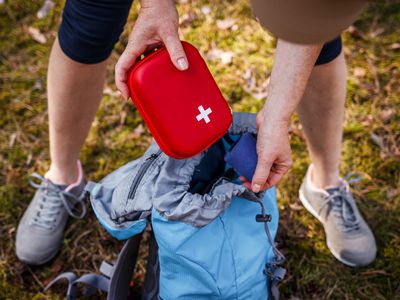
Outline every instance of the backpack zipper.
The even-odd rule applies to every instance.
[[[150,167],[155,160],[161,153],[161,151],[159,151],[155,154],[151,154],[143,163],[139,169],[137,174],[134,179],[130,187],[129,193],[128,195],[128,199],[133,199],[134,196],[138,187],[146,172]]]

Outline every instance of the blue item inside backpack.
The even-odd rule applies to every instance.
[[[225,161],[235,169],[240,175],[244,176],[247,180],[251,181],[253,177],[256,167],[258,159],[256,148],[256,139],[252,133],[245,133],[232,145],[230,150],[224,157]]]

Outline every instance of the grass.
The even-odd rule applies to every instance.
[[[362,181],[354,185],[354,191],[360,208],[375,234],[378,246],[377,260],[368,267],[355,269],[343,266],[332,257],[325,245],[323,227],[299,205],[297,191],[309,161],[301,129],[296,117],[293,117],[291,139],[294,162],[294,167],[279,186],[279,202],[281,217],[278,241],[287,258],[288,275],[280,287],[283,299],[400,299],[400,232],[399,227],[400,209],[400,4],[373,4],[352,29],[344,33],[344,50],[349,68],[347,106],[344,135],[342,173],[355,172],[361,175]],[[102,258],[112,259],[120,246],[100,226],[91,212],[85,220],[72,220],[67,229],[61,252],[55,260],[40,268],[33,268],[20,263],[15,256],[14,242],[17,224],[32,197],[33,189],[28,186],[27,176],[34,171],[43,173],[49,164],[46,98],[46,70],[49,52],[61,17],[63,3],[59,1],[47,17],[41,20],[35,18],[41,2],[16,0],[0,5],[0,245],[0,299],[63,299],[63,287],[43,294],[43,286],[62,271],[73,271],[79,274],[97,270]],[[257,23],[251,19],[251,11],[246,1],[180,1],[178,8],[181,18],[181,30],[184,38],[199,47],[225,96],[235,111],[257,112],[263,105],[262,95],[272,68],[275,39],[263,31]],[[136,4],[129,18],[129,23],[112,55],[103,100],[82,153],[82,160],[89,178],[97,180],[124,163],[139,156],[148,145],[151,139],[134,107],[116,95],[112,69],[125,44],[137,10]],[[29,33],[29,27],[38,28],[47,40],[43,43],[36,42]],[[144,271],[143,259],[137,269],[135,284],[139,285]]]

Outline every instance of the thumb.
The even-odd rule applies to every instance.
[[[273,163],[270,159],[260,155],[257,164],[255,172],[252,179],[252,191],[256,193],[260,192],[260,191],[265,185],[267,181]]]
[[[172,62],[175,66],[178,69],[182,71],[188,69],[189,65],[188,66],[188,61],[178,34],[177,30],[173,29],[169,30],[167,30],[162,38],[163,42],[165,45],[170,56]]]

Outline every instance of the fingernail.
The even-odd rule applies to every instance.
[[[188,63],[186,59],[184,58],[179,58],[177,61],[177,63],[179,67],[180,70],[186,70],[188,67]]]
[[[256,193],[260,192],[261,186],[257,184],[253,184],[252,189],[254,193]]]

